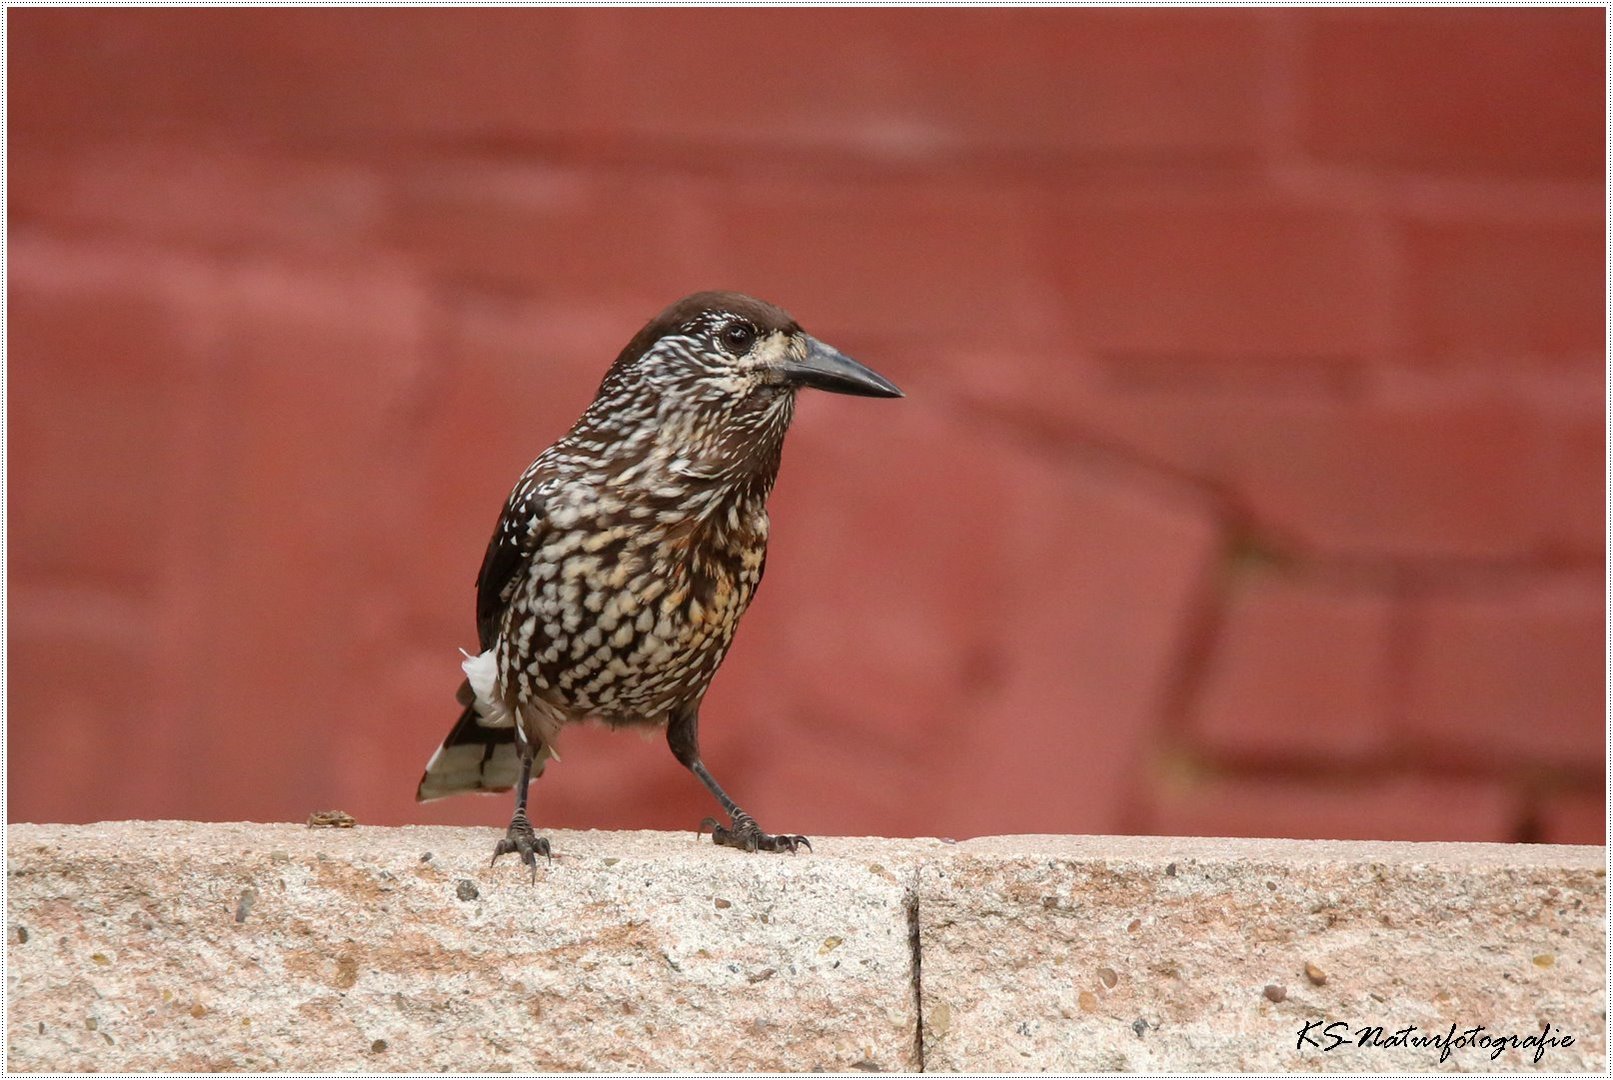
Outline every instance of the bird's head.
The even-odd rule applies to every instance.
[[[900,397],[903,393],[885,378],[804,332],[788,313],[767,302],[734,292],[702,292],[683,298],[645,325],[620,354],[607,375],[603,391],[615,381],[642,382],[690,403],[735,404],[753,398],[765,399],[807,387],[863,396]]]
[[[871,397],[902,397],[902,392],[888,380],[803,331],[786,311],[763,301],[734,292],[702,292],[683,298],[652,319],[626,346],[606,374],[592,410],[595,422],[625,421],[654,427],[654,440],[672,455],[720,460],[731,465],[756,454],[773,457],[792,416],[795,392],[803,387]]]

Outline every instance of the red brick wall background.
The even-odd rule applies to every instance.
[[[8,813],[27,820],[163,817],[295,819],[333,805],[373,822],[505,822],[506,799],[411,803],[418,771],[453,718],[459,646],[472,644],[473,578],[499,505],[517,473],[580,412],[609,359],[645,319],[681,293],[720,286],[763,294],[909,391],[905,402],[804,397],[776,496],[769,577],[703,712],[708,762],[766,827],[812,833],[1138,832],[1601,842],[1604,827],[1603,14],[1597,10],[1164,11],[10,10]],[[540,824],[691,829],[712,807],[657,739],[576,731],[534,794]]]

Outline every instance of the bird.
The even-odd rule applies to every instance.
[[[709,291],[686,296],[643,325],[607,369],[594,398],[568,432],[537,456],[515,483],[495,526],[476,579],[477,652],[463,651],[460,716],[425,768],[415,796],[423,802],[466,792],[515,791],[515,813],[491,860],[516,853],[537,879],[537,856],[553,859],[549,839],[536,833],[528,815],[529,785],[557,755],[556,736],[570,724],[598,720],[613,728],[664,729],[670,752],[714,797],[726,818],[701,821],[716,844],[749,852],[811,851],[807,836],[765,833],[716,780],[701,758],[698,736],[701,702],[764,575],[769,529],[767,507],[800,389],[882,398],[905,396],[891,381],[803,331],[792,315],[772,304],[737,292]]]

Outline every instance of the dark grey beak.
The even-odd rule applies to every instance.
[[[804,359],[787,361],[782,369],[790,379],[800,385],[837,393],[876,397],[903,397],[903,392],[887,379],[828,345],[807,336],[808,350]]]

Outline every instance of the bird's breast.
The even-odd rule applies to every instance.
[[[615,521],[554,536],[538,551],[523,587],[512,601],[506,622],[503,667],[518,698],[525,694],[578,714],[595,714],[617,722],[662,720],[667,709],[703,691],[724,656],[759,581],[766,544],[766,515],[744,508],[731,514],[725,507],[720,514],[668,523],[652,517]]]

